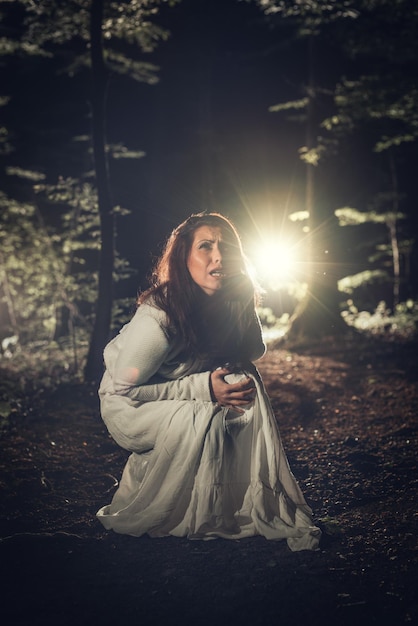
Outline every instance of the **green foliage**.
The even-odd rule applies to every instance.
[[[112,158],[119,160],[120,159],[137,159],[141,158],[145,156],[145,152],[138,150],[131,150],[121,143],[113,144],[107,146],[107,152],[111,154]]]
[[[6,173],[10,176],[17,176],[22,179],[27,179],[25,180],[31,181],[38,182],[45,179],[45,173],[29,170],[25,170],[19,167],[15,166],[11,166],[6,168]]]
[[[55,185],[38,183],[33,187],[41,204],[46,203],[55,212],[57,226],[46,225],[39,206],[29,203],[20,203],[0,193],[1,216],[0,221],[0,300],[7,314],[8,321],[1,329],[2,336],[13,334],[19,337],[21,345],[30,342],[51,340],[57,335],[70,336],[76,324],[78,338],[84,341],[90,331],[94,305],[97,295],[97,263],[100,246],[100,233],[96,189],[89,183],[81,183],[74,178],[61,179]],[[114,281],[126,279],[132,272],[124,259],[116,258]],[[35,172],[19,172],[33,181],[43,177]],[[118,316],[124,311],[120,302],[115,305]],[[60,327],[64,318],[68,320],[65,328]],[[117,317],[114,324],[120,323]]]
[[[124,55],[123,53],[109,50],[106,55],[107,64],[110,70],[115,73],[127,75],[131,78],[139,82],[145,82],[149,84],[155,84],[158,80],[157,74],[159,67],[151,63],[146,63],[142,61],[137,61]]]
[[[360,62],[357,66],[369,68],[367,72],[360,72],[357,76],[341,77],[336,87],[335,94],[336,116],[325,121],[324,125],[341,135],[351,131],[367,123],[375,132],[376,139],[374,150],[378,152],[416,140],[418,136],[418,118],[417,114],[418,92],[416,85],[416,61],[418,54],[418,44],[416,36],[418,13],[416,6],[408,0],[398,0],[393,2],[388,0],[364,0],[358,3],[359,17],[352,29],[345,28],[341,33],[341,39],[346,55]]]
[[[62,337],[59,341],[51,340],[30,341],[20,347],[12,354],[0,354],[0,376],[2,368],[7,369],[8,377],[13,373],[15,383],[13,389],[0,389],[10,408],[9,415],[13,410],[13,406],[17,395],[37,390],[43,391],[56,388],[61,384],[79,382],[83,381],[82,372],[87,350],[87,341],[78,339],[76,352],[71,340]]]
[[[35,55],[52,58],[57,51],[65,66],[64,71],[71,75],[90,65],[90,15],[92,0],[69,0],[65,2],[56,2],[56,0],[15,0],[18,5],[24,10],[18,36],[0,38],[0,55]],[[126,74],[138,81],[152,83],[157,81],[157,67],[138,58],[138,52],[147,53],[153,51],[160,41],[165,41],[170,33],[153,21],[162,4],[174,5],[178,0],[123,0],[117,1],[103,0],[104,16],[102,26],[105,62],[111,71],[120,74]],[[0,0],[0,7],[7,16],[7,0]]]
[[[39,204],[17,202],[0,192],[0,310],[2,345],[0,360],[7,361],[7,367],[22,368],[21,376],[24,385],[30,384],[23,373],[30,370],[30,377],[37,375],[42,386],[47,387],[79,377],[85,360],[97,293],[97,268],[100,245],[100,234],[96,190],[92,185],[72,178],[62,178],[54,185],[38,182],[34,187]],[[116,300],[114,304],[114,324],[116,328],[128,320],[132,312],[132,301]],[[114,276],[115,282],[128,278],[132,272],[126,260],[116,257]],[[42,174],[15,168],[9,172],[31,181],[42,180]],[[55,214],[55,226],[45,224],[40,207],[48,206],[48,214]],[[123,214],[123,210],[116,207],[115,212]]]
[[[257,311],[262,327],[263,338],[267,345],[268,344],[284,337],[288,332],[290,325],[290,316],[287,312],[277,317],[271,307],[259,307]]]
[[[289,215],[289,219],[293,222],[301,221],[305,221],[309,219],[309,212],[307,211],[297,211]]]
[[[330,2],[303,0],[253,0],[273,23],[280,23],[283,18],[294,24],[300,36],[313,38],[325,35],[347,59],[356,61],[356,65],[349,66],[348,75],[340,75],[333,89],[326,92],[333,92],[333,111],[323,119],[318,128],[317,147],[301,148],[301,159],[308,163],[316,166],[322,158],[334,155],[339,141],[357,130],[361,130],[366,126],[374,132],[374,151],[379,153],[406,143],[416,141],[418,137],[418,90],[416,84],[418,49],[417,29],[418,15],[416,4],[410,0],[337,0]],[[291,109],[306,108],[309,99],[303,98],[271,106],[270,111],[282,112]],[[317,98],[322,91],[316,87],[309,97]],[[298,119],[303,122],[307,118],[303,116]],[[324,136],[323,131],[329,134]]]
[[[387,272],[381,269],[375,269],[373,270],[365,270],[356,274],[347,276],[338,281],[338,287],[339,291],[349,294],[353,293],[355,289],[378,282],[389,282],[389,276]]]
[[[91,267],[97,267],[98,254],[101,248],[101,236],[98,209],[97,189],[90,182],[82,182],[74,178],[60,178],[58,182],[53,185],[39,184],[34,187],[36,193],[41,194],[60,213],[61,227],[53,235],[54,241],[60,245],[60,253],[65,261],[67,269],[75,279],[77,285],[76,290],[82,301],[94,304],[96,297],[97,274]],[[113,280],[117,282],[129,278],[132,272],[128,262],[116,254]],[[120,206],[115,206],[112,211],[118,215],[125,215],[130,212]]]
[[[358,126],[367,122],[371,123],[380,137],[375,143],[374,150],[380,152],[399,145],[405,142],[414,142],[418,137],[418,91],[414,84],[409,84],[404,76],[398,76],[396,72],[390,75],[364,75],[355,80],[342,79],[336,87],[334,102],[338,113],[322,121],[322,125],[325,129],[341,137],[354,131]],[[390,128],[391,134],[387,132]]]
[[[348,207],[344,207],[339,209],[335,210],[335,214],[339,221],[339,226],[352,226],[369,223],[380,224],[386,224],[391,221],[406,218],[405,213],[389,211],[385,213],[380,213],[376,211],[360,211],[354,208]]]
[[[68,273],[69,253],[64,250],[70,236],[67,230],[59,234],[45,227],[39,210],[35,205],[20,203],[0,193],[1,214],[0,229],[0,239],[2,252],[0,258],[0,267],[1,277],[0,282],[2,306],[7,310],[8,324],[2,328],[2,336],[13,333],[24,343],[34,338],[43,339],[53,339],[57,327],[59,314],[62,307],[67,307],[73,316],[77,314],[77,299],[83,298],[72,275]]]
[[[317,28],[326,23],[348,18],[353,19],[357,18],[359,13],[356,8],[358,2],[347,0],[327,2],[323,2],[323,0],[256,0],[256,2],[268,16],[276,14],[288,18],[298,18],[305,28],[300,32],[304,33],[307,25]]]
[[[15,210],[19,203],[3,197],[9,211],[4,216],[3,232],[10,245],[0,260],[2,275],[0,296],[6,311],[1,332],[20,338],[19,348],[32,342],[69,338],[75,362],[77,362],[77,348],[91,332],[94,318],[107,318],[111,303],[111,292],[98,294],[98,267],[103,271],[101,260],[113,258],[113,225],[101,232],[104,222],[99,220],[98,211],[111,217],[126,214],[126,210],[113,205],[107,193],[106,154],[115,159],[136,159],[145,155],[142,151],[130,149],[119,143],[106,146],[104,134],[97,131],[94,138],[95,164],[105,164],[95,172],[100,191],[100,208],[96,190],[91,183],[63,177],[54,185],[46,183],[44,175],[26,171],[18,167],[9,168],[8,174],[30,181],[37,196],[37,204],[27,205],[24,215]],[[168,38],[168,32],[154,21],[162,4],[174,5],[177,0],[69,0],[63,3],[52,0],[17,0],[13,4],[5,0],[0,0],[0,9],[3,19],[0,55],[44,58],[53,62],[53,68],[69,76],[92,66],[92,50],[102,60],[93,72],[103,90],[94,92],[104,105],[106,79],[112,74],[126,75],[135,80],[151,84],[157,81],[157,66],[143,59],[143,55],[154,50],[158,43]],[[106,269],[105,284],[127,278],[131,272],[127,262],[116,255],[112,276],[110,264]],[[92,97],[92,119],[99,122],[94,129],[105,129],[105,120],[99,117],[104,112]],[[0,130],[0,152],[6,154],[11,148],[6,128]],[[122,301],[114,304],[114,324],[118,325],[120,316],[126,316],[126,307]],[[46,206],[53,217],[49,224],[44,223],[42,210]],[[102,298],[96,317],[93,312],[98,297]],[[85,135],[75,138],[81,143],[90,140]],[[108,256],[98,255],[102,246]],[[0,105],[8,104],[3,97]],[[92,38],[92,26],[97,28]]]
[[[307,107],[309,101],[307,97],[294,101],[290,101],[270,106],[268,110],[271,112],[280,112],[288,110],[296,110],[303,109]]]
[[[130,298],[121,298],[114,300],[113,304],[112,317],[113,322],[112,327],[112,334],[118,332],[123,325],[129,322],[133,315],[135,310],[135,302]]]
[[[299,154],[302,161],[306,163],[314,166],[318,165],[321,159],[322,155],[326,152],[326,148],[322,145],[318,145],[318,146],[314,148],[309,148],[303,145],[299,150]]]
[[[371,210],[367,211],[362,211],[349,207],[344,207],[336,210],[335,214],[339,221],[339,225],[343,227],[350,226],[385,225],[387,241],[373,240],[369,231],[366,240],[369,248],[368,261],[373,266],[353,275],[347,276],[339,281],[338,286],[340,291],[351,294],[357,289],[377,282],[393,283],[394,302],[395,306],[398,301],[400,278],[400,255],[408,256],[412,249],[413,241],[409,238],[402,238],[398,223],[407,216],[403,213],[396,210],[400,199],[399,193],[391,192],[377,194],[374,198]]]
[[[411,300],[398,304],[393,312],[387,307],[385,302],[381,301],[374,312],[363,311],[359,311],[352,300],[348,300],[347,305],[347,309],[342,312],[342,316],[348,325],[353,327],[357,330],[375,335],[378,334],[392,334],[408,338],[416,335],[418,324],[418,303]]]
[[[350,298],[341,314],[347,325],[362,333],[374,335],[396,335],[397,337],[410,338],[416,335],[418,324],[418,303],[411,300],[398,304],[393,312],[387,307],[384,301],[379,302],[374,312],[359,310]],[[258,312],[262,326],[263,338],[267,344],[273,344],[287,335],[290,324],[290,319],[288,313],[276,317],[271,308],[259,308]]]

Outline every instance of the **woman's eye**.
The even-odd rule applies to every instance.
[[[199,247],[199,249],[211,249],[211,245],[210,242],[203,242]]]

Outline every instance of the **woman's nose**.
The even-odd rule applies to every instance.
[[[222,254],[220,249],[218,245],[216,244],[213,249],[213,261],[216,263],[221,263],[222,261]]]

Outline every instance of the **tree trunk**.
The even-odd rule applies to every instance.
[[[308,286],[308,293],[295,311],[291,320],[291,324],[287,337],[291,341],[298,341],[302,338],[314,339],[322,336],[339,334],[347,328],[340,314],[336,270],[336,260],[338,255],[337,232],[338,225],[335,216],[331,214],[325,202],[318,202],[315,198],[315,166],[307,161],[306,168],[306,180],[305,209],[309,214],[309,234],[307,240],[307,264],[306,279]],[[310,35],[308,42],[308,77],[307,94],[308,98],[307,115],[306,146],[309,151],[314,146],[315,128],[315,99],[316,101],[314,70],[315,66],[314,47],[314,36]]]
[[[107,73],[104,61],[102,39],[103,0],[92,0],[91,7],[90,35],[91,39],[92,87],[91,107],[92,111],[92,137],[101,231],[101,246],[99,264],[98,294],[95,319],[85,369],[85,379],[92,382],[98,381],[103,371],[103,350],[110,336],[111,318],[113,295],[114,243],[114,221],[113,207],[110,195],[108,170],[106,153],[105,126],[105,110],[107,83]]]

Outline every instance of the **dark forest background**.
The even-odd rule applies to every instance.
[[[411,0],[375,0],[315,2],[221,0],[141,1],[75,0],[66,2],[0,1],[0,175],[0,333],[3,361],[18,364],[32,359],[50,378],[68,376],[95,380],[100,376],[104,343],[132,316],[137,291],[146,288],[152,265],[171,229],[191,213],[206,210],[223,212],[235,222],[266,294],[260,312],[267,338],[273,342],[345,333],[349,327],[359,332],[411,335],[416,331],[417,309],[416,178],[418,122],[417,51],[418,8]],[[276,256],[283,242],[289,244],[296,261],[285,276],[283,257]],[[270,251],[268,271],[258,264],[259,248]]]

